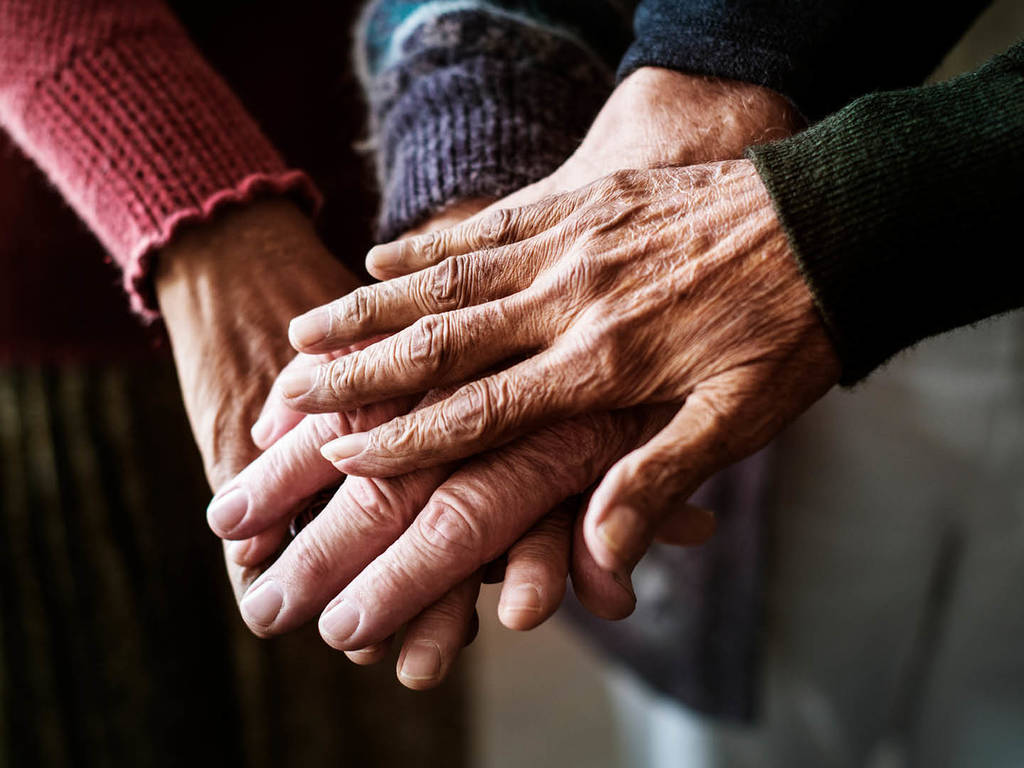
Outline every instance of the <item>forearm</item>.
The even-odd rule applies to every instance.
[[[812,123],[858,96],[875,90],[899,88],[920,84],[981,10],[988,5],[988,0],[966,0],[938,7],[923,0],[895,3],[878,0],[791,0],[782,4],[755,0],[641,0],[635,16],[636,38],[624,58],[618,74],[623,78],[640,67],[655,66],[763,85],[787,97]]]
[[[1006,246],[1019,241],[1018,219],[1024,203],[1024,44],[1019,44],[975,72],[942,84],[866,97],[792,139],[751,150],[843,362],[843,381],[856,382],[899,350],[923,338],[1021,305],[1023,297],[1016,273],[1018,251]]]
[[[158,0],[108,0],[71,4],[47,0],[3,0],[0,4],[0,123],[45,173],[123,268],[134,308],[150,314],[155,308],[149,262],[154,251],[168,243],[183,225],[207,220],[226,203],[250,200],[260,192],[297,192],[310,202],[316,195],[305,175],[288,168],[235,97],[197,51],[170,12]]]
[[[210,221],[182,232],[170,246],[160,252],[154,282],[162,315],[170,337],[186,408],[214,488],[236,473],[258,453],[248,434],[277,374],[293,354],[286,337],[287,322],[297,314],[356,287],[358,281],[322,246],[307,216],[287,200],[265,199],[221,212]]]

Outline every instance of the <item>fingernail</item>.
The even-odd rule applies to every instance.
[[[328,461],[337,462],[356,456],[366,448],[368,443],[368,432],[345,435],[322,446],[321,453]]]
[[[241,611],[250,623],[263,627],[268,627],[274,622],[283,604],[283,594],[279,586],[274,581],[267,581],[253,592],[245,596],[240,605]]]
[[[406,247],[404,241],[399,241],[375,246],[367,253],[367,268],[382,271],[393,271],[401,269],[405,264],[404,253]]]
[[[284,396],[288,398],[294,398],[299,397],[307,393],[312,388],[313,382],[312,371],[308,369],[299,367],[294,369],[284,371],[281,375],[278,382]]]
[[[439,647],[436,643],[429,641],[415,641],[408,650],[403,660],[400,673],[402,678],[412,681],[429,681],[437,679],[441,672],[441,655]]]
[[[208,508],[207,512],[208,524],[216,532],[224,535],[228,534],[237,527],[246,514],[249,506],[249,499],[248,494],[244,489],[236,488],[222,496],[214,498]]]
[[[515,587],[506,598],[503,593],[499,607],[501,611],[512,611],[530,613],[539,613],[542,608],[542,603],[540,591],[535,585],[526,584]]]
[[[300,350],[318,343],[325,339],[331,332],[331,312],[323,309],[315,309],[291,320],[288,333],[290,342],[295,348]]]
[[[623,506],[619,506],[611,509],[607,514],[605,520],[598,524],[596,532],[606,546],[619,556],[625,557],[630,554],[631,547],[641,526],[640,516],[633,509]]]
[[[360,622],[360,615],[357,609],[347,601],[343,599],[321,616],[319,623],[319,631],[324,638],[340,644],[349,638],[356,630]]]
[[[261,415],[251,428],[251,436],[254,443],[258,447],[263,447],[268,440],[273,431],[274,421],[272,414],[268,412]]]

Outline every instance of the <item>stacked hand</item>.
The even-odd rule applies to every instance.
[[[280,378],[253,435],[267,451],[220,491],[208,515],[215,533],[234,542],[229,557],[250,569],[273,554],[297,505],[310,494],[350,474],[326,508],[250,586],[240,606],[246,622],[261,636],[285,631],[321,613],[319,629],[327,642],[367,662],[380,657],[391,634],[407,624],[398,675],[408,686],[425,687],[440,681],[471,631],[477,589],[489,562],[508,553],[499,617],[515,629],[535,626],[558,607],[570,569],[577,595],[597,615],[620,618],[634,606],[627,575],[657,533],[676,543],[699,543],[713,531],[713,517],[682,502],[713,470],[756,449],[836,381],[838,366],[763,188],[746,161],[681,166],[738,156],[747,144],[791,133],[796,121],[783,100],[759,88],[643,69],[619,87],[578,152],[558,172],[455,227],[375,248],[367,264],[377,277],[397,279],[357,290],[298,319],[291,326],[291,341],[302,353]],[[572,500],[600,481],[583,517]],[[471,204],[449,214],[448,224],[473,211]],[[624,172],[578,188],[623,167],[652,169]]]

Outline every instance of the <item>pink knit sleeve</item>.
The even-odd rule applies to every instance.
[[[170,12],[158,0],[0,0],[0,124],[42,169],[121,266],[134,310],[151,317],[156,309],[149,271],[152,252],[168,242],[183,223],[204,220],[226,202],[241,202],[263,192],[299,194],[315,206],[318,195],[307,175],[286,165],[234,95],[201,56]]]

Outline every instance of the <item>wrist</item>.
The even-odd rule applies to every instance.
[[[158,301],[166,323],[171,332],[180,324],[205,324],[226,314],[245,315],[274,324],[274,330],[283,333],[280,323],[314,306],[317,302],[354,288],[360,282],[327,251],[320,241],[309,218],[294,204],[282,198],[268,198],[225,211],[211,221],[183,232],[177,239],[159,253],[154,274]]]
[[[786,137],[803,127],[803,117],[782,95],[764,87],[742,82],[688,74],[656,67],[644,67],[634,72],[620,83],[597,118],[573,159],[608,167],[610,162],[616,168],[641,168],[702,163],[741,157],[748,146]]]

